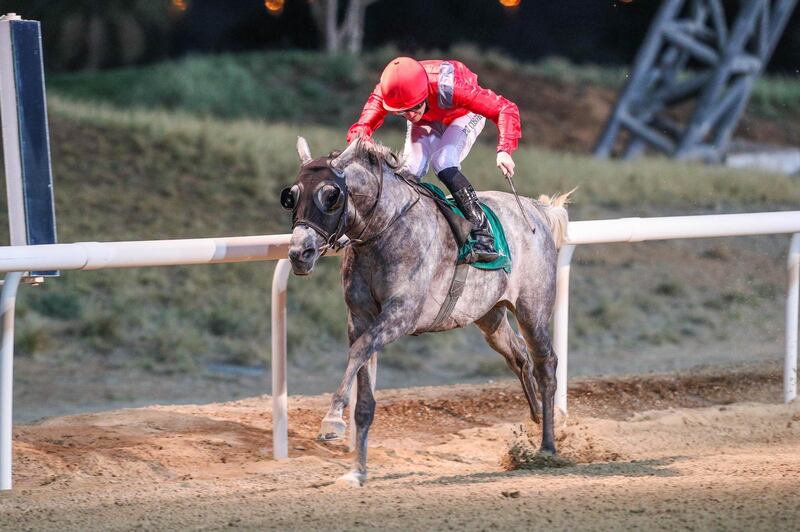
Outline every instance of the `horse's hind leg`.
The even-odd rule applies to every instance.
[[[340,483],[357,487],[363,485],[367,478],[367,463],[368,433],[373,420],[376,406],[368,368],[366,365],[361,367],[357,374],[357,400],[355,408],[356,440],[357,456],[354,469],[339,479]]]
[[[541,451],[555,453],[554,432],[554,399],[556,388],[556,378],[557,356],[553,350],[547,320],[548,313],[538,309],[530,309],[518,302],[516,315],[520,330],[528,346],[533,359],[534,371],[541,393],[543,418]]]
[[[536,424],[540,423],[541,414],[536,391],[536,381],[533,375],[533,367],[524,342],[515,332],[508,321],[505,308],[498,306],[475,322],[483,334],[488,344],[505,358],[507,364],[520,380],[531,411],[531,417]]]

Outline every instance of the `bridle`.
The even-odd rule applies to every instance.
[[[351,196],[362,195],[349,192],[343,171],[326,161],[324,167],[314,166],[315,174],[319,174],[321,170],[327,170],[327,179],[323,179],[316,175],[307,181],[316,182],[312,196],[316,211],[310,211],[307,200],[303,212],[298,214],[299,193],[293,192],[298,185],[285,188],[281,193],[281,203],[283,207],[293,212],[293,229],[300,224],[310,227],[322,236],[325,242],[320,248],[321,256],[325,255],[330,248],[336,251],[348,246],[363,246],[381,235],[418,203],[420,195],[412,202],[403,207],[386,225],[374,234],[365,238],[364,236],[374,220],[377,208],[381,200],[384,188],[383,165],[380,165],[380,175],[375,177],[378,182],[378,191],[373,204],[361,218],[365,225],[356,237],[348,239],[344,242],[339,242],[347,230],[349,223],[349,200]],[[331,186],[338,190],[336,203],[331,207],[327,206],[320,196],[324,186]],[[329,230],[326,226],[334,225],[335,229]],[[405,178],[398,176],[405,182]]]
[[[348,223],[348,189],[343,171],[332,166],[328,160],[319,165],[320,161],[314,161],[318,164],[304,165],[297,183],[282,190],[281,195],[281,205],[286,209],[292,211],[292,228],[301,225],[305,225],[313,229],[322,236],[325,241],[325,248],[334,247],[336,243],[345,233]],[[306,188],[310,189],[312,201],[300,201],[301,192]]]

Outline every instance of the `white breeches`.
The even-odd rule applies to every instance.
[[[448,126],[438,122],[413,124],[408,121],[406,140],[403,153],[406,169],[419,179],[423,178],[428,172],[431,164],[435,173],[447,168],[454,167],[460,168],[461,163],[469,153],[477,137],[483,129],[486,121],[485,117],[473,113],[469,113],[456,119]]]

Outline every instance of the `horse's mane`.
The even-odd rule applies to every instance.
[[[368,142],[358,141],[356,148],[356,157],[370,159],[375,158],[381,165],[385,163],[391,170],[398,170],[403,167],[404,160],[403,156],[394,151],[389,147],[373,140]]]
[[[405,160],[404,156],[394,151],[389,147],[371,139],[370,141],[358,140],[355,147],[354,159],[365,160],[376,167],[381,168],[385,165],[394,173],[403,175],[406,177],[414,177],[407,173],[405,166]],[[327,155],[328,160],[337,158],[343,152],[339,150],[334,150]]]

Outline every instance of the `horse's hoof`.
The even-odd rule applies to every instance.
[[[336,480],[335,485],[340,487],[353,488],[357,488],[362,487],[367,478],[367,474],[358,472],[354,470],[340,477]]]
[[[573,466],[575,462],[558,454],[554,448],[552,450],[540,448],[538,452],[536,453],[534,461],[538,468],[559,468]]]
[[[322,422],[320,432],[318,438],[321,441],[336,441],[344,439],[346,430],[346,423],[340,418],[324,418]]]

